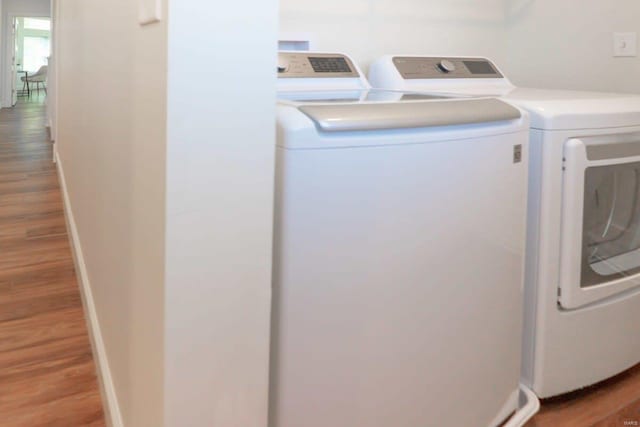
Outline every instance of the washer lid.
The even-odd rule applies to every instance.
[[[297,108],[314,121],[319,129],[325,132],[418,128],[475,124],[519,119],[521,115],[519,110],[504,102],[494,98],[467,99],[463,98],[425,101],[370,103],[355,103],[349,104],[341,103],[310,105],[302,105]]]
[[[442,93],[426,93],[380,90],[358,91],[280,92],[279,97],[280,103],[293,106],[313,120],[318,128],[325,132],[416,128],[476,124],[512,120],[521,118],[521,111],[507,103],[494,98],[473,98],[465,95]]]

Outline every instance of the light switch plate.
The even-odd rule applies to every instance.
[[[623,33],[614,33],[613,36],[613,57],[633,57],[637,56],[637,32],[625,32]]]
[[[158,22],[162,19],[162,0],[138,0],[139,4],[139,21],[141,25],[146,25]]]

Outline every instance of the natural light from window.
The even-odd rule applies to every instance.
[[[38,70],[43,66],[47,64],[47,59],[50,53],[49,42],[49,38],[41,37],[34,37],[26,36],[24,39],[24,51],[23,66],[25,71],[34,72]]]
[[[51,24],[50,19],[40,18],[24,18],[24,28],[27,29],[40,30],[44,30],[49,31],[51,28]]]
[[[38,71],[43,66],[47,65],[50,51],[51,22],[49,18],[33,17],[17,17],[16,22],[16,61],[19,70],[32,74]],[[19,74],[17,80],[24,76]],[[16,83],[21,84],[20,79]]]

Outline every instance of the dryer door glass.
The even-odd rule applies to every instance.
[[[581,287],[586,288],[624,277],[640,273],[640,162],[615,165],[586,168],[585,177]]]

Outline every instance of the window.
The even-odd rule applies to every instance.
[[[50,52],[50,34],[51,22],[49,18],[31,17],[18,17],[16,20],[16,61],[19,69],[33,73],[39,70],[42,66],[47,65]],[[18,80],[18,86],[22,83]]]
[[[24,29],[41,30],[50,31],[51,25],[50,19],[46,18],[24,18]]]
[[[45,37],[36,37],[26,36],[24,39],[24,46],[23,69],[30,72],[35,72],[42,66],[47,65],[48,57],[50,53],[49,46],[49,39]]]

